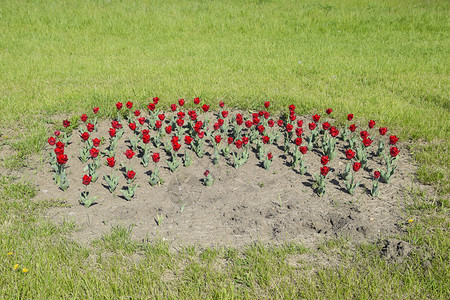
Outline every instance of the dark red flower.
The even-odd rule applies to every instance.
[[[253,123],[254,125],[259,124],[260,120],[257,116],[256,118],[253,118]]]
[[[215,141],[217,144],[220,143],[220,142],[222,139],[221,135],[216,135],[215,137]]]
[[[154,97],[153,99],[153,103],[156,105],[157,103],[158,105],[159,99],[158,97]]]
[[[290,118],[289,116],[290,121],[295,121],[296,119],[296,118],[295,114],[290,114]]]
[[[82,179],[82,180],[83,185],[87,185],[85,186],[89,185],[92,179],[92,176],[84,175]]]
[[[361,163],[359,162],[354,162],[353,166],[353,170],[356,172],[357,172],[359,171],[361,167]]]
[[[202,101],[197,97],[198,98],[194,98],[194,103],[197,105]]]
[[[320,169],[321,174],[323,177],[327,176],[328,172],[329,172],[329,168],[326,166],[322,167]]]
[[[243,117],[242,114],[238,114],[240,113],[236,114],[236,122],[238,125],[242,125],[243,121]]]
[[[191,136],[187,135],[186,135],[184,139],[185,143],[185,144],[190,145],[193,140],[193,138]]]
[[[298,127],[302,127],[303,125],[303,120],[299,120],[301,119],[297,120],[297,125]]]
[[[130,180],[134,179],[134,178],[136,174],[133,170],[131,170],[127,172],[126,177]]]
[[[267,108],[269,108],[270,104],[270,102],[269,101],[265,101],[264,103],[264,107]]]
[[[117,110],[121,110],[123,106],[124,105],[120,102],[118,102],[114,105],[116,105]]]
[[[366,131],[362,131],[361,130],[360,135],[362,139],[366,139],[369,135],[370,134]]]
[[[330,123],[326,122],[325,121],[322,125],[324,130],[328,130],[331,126]]]
[[[158,161],[159,163],[160,157],[159,153],[154,153],[153,152],[152,157],[153,162],[157,163]]]
[[[67,163],[68,159],[67,155],[63,154],[61,154],[57,156],[57,163],[61,165],[63,165]]]
[[[57,149],[58,148],[62,148],[63,150],[65,146],[65,144],[60,141],[59,140],[56,144]]]
[[[209,169],[208,171],[207,169],[204,173],[204,176],[207,177],[210,173]]]
[[[246,145],[248,144],[249,140],[249,138],[244,136],[243,135],[242,140],[243,144]]]
[[[178,102],[181,107],[184,106],[185,102],[185,100],[183,99],[179,99]]]
[[[172,144],[174,152],[175,151],[176,153],[180,148],[181,146],[182,145],[177,142],[176,142]]]
[[[354,124],[353,124],[349,126],[349,130],[352,132],[354,132],[356,130],[357,126]]]
[[[253,122],[249,120],[248,119],[245,123],[245,125],[248,129],[249,128],[253,125]]]
[[[145,117],[142,117],[138,118],[138,120],[139,124],[143,125],[145,123],[146,119]]]
[[[303,132],[303,128],[299,127],[295,130],[297,136],[300,137],[301,136]]]
[[[270,138],[268,136],[264,136],[263,135],[262,140],[264,144],[268,144],[270,142]]]
[[[134,114],[136,117],[140,116],[141,112],[139,110],[135,110],[134,113]]]
[[[195,111],[191,111],[191,113],[189,114],[191,118],[192,121],[195,121],[197,118],[197,113]]]
[[[111,124],[114,129],[118,129],[122,128],[122,125],[117,121],[115,120],[111,122]]]
[[[134,131],[135,129],[136,131],[136,124],[134,123],[129,123],[128,125],[130,129]]]
[[[165,129],[166,133],[169,134],[172,132],[172,126],[168,125],[170,126],[166,126]]]
[[[49,145],[53,146],[54,144],[55,146],[56,141],[57,140],[53,137],[49,137],[48,140]]]
[[[354,157],[356,153],[351,149],[349,149],[344,153],[346,154],[346,158],[350,160]]]
[[[296,106],[291,104],[291,105],[288,106],[288,107],[291,113],[292,112],[295,110]]]
[[[319,122],[319,121],[321,117],[320,115],[316,114],[312,116],[313,120],[315,123]]]
[[[339,133],[339,131],[336,127],[332,126],[329,131],[332,137],[336,137]]]
[[[274,126],[274,122],[271,118],[269,121],[268,119],[268,125],[269,127],[273,127]]]
[[[223,118],[226,118],[228,115],[228,111],[222,111],[221,115],[222,115]]]
[[[127,158],[130,159],[135,155],[135,152],[131,149],[127,149],[124,153]]]
[[[96,148],[91,148],[89,151],[92,158],[96,158],[98,156],[99,152],[100,151]]]
[[[87,125],[86,123],[87,130],[90,132],[94,131],[95,127],[93,124],[89,123]]]
[[[221,126],[224,124],[224,120],[222,119],[218,119],[218,123],[220,127]]]
[[[347,118],[349,122],[350,121],[353,119],[354,115],[352,114],[348,114]]]
[[[377,123],[373,120],[370,120],[368,124],[369,128],[372,129],[376,124]]]
[[[86,114],[82,114],[80,118],[82,122],[86,122],[88,117],[87,116]]]
[[[180,119],[184,119],[185,115],[185,113],[181,111],[180,110],[177,114],[178,118]]]
[[[114,167],[116,162],[115,157],[110,157],[108,158],[107,159],[107,165],[112,168]]]
[[[325,110],[327,111],[326,112],[328,115],[332,113],[334,111],[330,108],[329,108]]]
[[[277,125],[280,127],[282,127],[284,123],[283,120],[279,119],[277,122]]]
[[[379,171],[375,171],[374,174],[374,178],[377,179],[381,176],[381,173]]]
[[[67,128],[68,127],[70,126],[70,121],[66,119],[66,120],[63,121],[63,126]]]
[[[308,150],[307,146],[300,146],[299,148],[301,153],[304,154],[306,154]]]
[[[133,102],[129,101],[126,103],[126,107],[129,109],[131,109],[133,106]]]
[[[242,147],[243,143],[241,140],[237,140],[236,142],[235,140],[235,144],[238,149],[240,149]]]
[[[263,134],[265,130],[265,127],[263,125],[259,125],[258,127],[257,125],[257,129],[260,134]]]
[[[173,136],[171,140],[172,145],[173,144],[178,142],[179,141],[179,137],[177,136]]]
[[[387,127],[380,127],[379,130],[379,134],[383,136],[387,133],[388,130]]]
[[[327,156],[322,156],[321,159],[321,163],[322,165],[326,165],[329,161],[329,157]]]
[[[270,113],[266,111],[264,113],[264,118],[267,119],[270,117]]]
[[[177,119],[177,121],[176,122],[179,127],[182,127],[184,124],[184,120],[182,119]]]
[[[213,126],[214,130],[218,130],[220,127],[219,123],[215,123]]]
[[[293,129],[293,125],[289,123],[286,125],[286,128],[287,132],[291,132]]]
[[[202,106],[202,110],[205,112],[209,112],[208,111],[210,107],[210,106],[205,104]]]
[[[96,138],[92,140],[94,147],[98,147],[100,144],[101,140],[97,138]]]
[[[153,103],[149,103],[148,106],[147,106],[150,111],[154,111],[156,107],[157,106]]]
[[[98,113],[99,109],[99,107],[94,107],[93,109],[93,113],[96,114]]]
[[[317,124],[315,123],[309,123],[309,128],[310,130],[314,130],[316,128]]]
[[[155,123],[155,127],[156,129],[160,129],[162,126],[162,122],[159,120],[158,119]]]
[[[170,107],[172,111],[176,111],[177,107],[176,104],[171,104]]]
[[[298,147],[299,146],[302,144],[302,138],[298,137],[295,139],[295,143]]]
[[[273,155],[270,151],[267,156],[268,160],[272,160],[273,159]]]
[[[221,102],[220,100],[219,105],[222,109],[223,108],[225,104],[222,100]],[[209,106],[208,107],[209,109]]]
[[[228,137],[227,142],[229,143],[227,144],[232,144],[234,140],[233,137]]]
[[[369,147],[373,141],[371,139],[367,138],[366,138],[364,139],[363,139],[362,143],[363,143],[365,147]]]
[[[200,139],[204,139],[203,138],[205,135],[205,131],[201,131],[197,132],[197,134]]]
[[[112,128],[111,129],[110,127],[109,132],[110,137],[115,137],[116,133],[116,129]]]
[[[64,148],[62,148],[58,147],[54,149],[54,154],[55,152],[56,156],[59,156],[64,154]]]
[[[149,134],[145,134],[142,136],[142,140],[144,144],[148,144],[150,141],[150,136]]]
[[[392,157],[396,157],[399,153],[400,152],[398,148],[396,147],[391,147],[390,150],[390,154]]]
[[[61,131],[58,130],[54,131],[54,135],[57,136],[61,135],[60,134],[60,132]]]
[[[395,145],[399,139],[399,138],[394,135],[391,135],[390,138],[390,142],[388,142],[392,145]]]
[[[150,133],[149,129],[143,129],[142,132],[143,135],[149,135]]]

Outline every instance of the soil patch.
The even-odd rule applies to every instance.
[[[53,208],[48,211],[48,217],[57,222],[73,220],[81,228],[72,234],[74,240],[87,243],[109,231],[114,225],[133,226],[132,237],[141,240],[161,238],[170,242],[176,248],[182,245],[219,246],[223,245],[239,247],[258,241],[264,243],[282,243],[288,241],[298,241],[307,246],[315,245],[325,238],[345,236],[357,241],[372,240],[396,234],[400,231],[398,224],[404,223],[404,196],[408,187],[415,184],[414,174],[417,168],[406,148],[399,146],[401,153],[398,160],[398,167],[390,184],[380,183],[380,197],[373,198],[367,193],[372,186],[372,175],[374,170],[385,169],[384,162],[370,153],[368,168],[357,173],[355,178],[362,183],[353,196],[346,192],[344,182],[339,175],[346,169],[345,147],[347,143],[338,138],[336,158],[328,164],[331,170],[327,178],[327,189],[324,197],[318,197],[313,190],[314,174],[320,172],[320,159],[323,154],[319,148],[304,155],[308,171],[304,176],[289,167],[290,155],[282,150],[282,138],[276,143],[265,147],[275,155],[270,170],[265,170],[253,150],[247,163],[237,170],[232,165],[232,157],[221,157],[218,166],[212,163],[213,148],[211,138],[206,137],[206,156],[199,158],[189,149],[194,159],[193,165],[186,167],[181,166],[173,174],[166,166],[164,161],[167,157],[162,148],[152,150],[161,153],[160,174],[165,183],[152,187],[148,182],[149,175],[154,168],[153,162],[145,168],[137,154],[130,162],[130,166],[137,174],[135,183],[139,184],[135,197],[129,202],[124,199],[118,191],[126,186],[126,181],[121,171],[118,189],[113,193],[109,192],[101,176],[113,173],[108,166],[102,164],[98,181],[90,184],[88,189],[97,197],[97,203],[89,208],[79,205],[79,194],[85,189],[82,183],[86,165],[77,158],[82,144],[79,131],[75,130],[70,144],[66,146],[65,152],[68,156],[67,173],[71,186],[66,192],[61,191],[53,181],[50,165],[38,170],[34,180],[38,188],[36,201],[47,201],[51,199],[62,199],[69,207]],[[108,131],[111,121],[104,121],[98,124],[98,132],[92,134],[93,138],[106,138],[99,148],[103,152],[109,144]],[[125,127],[125,133],[119,144],[116,156],[117,161],[127,163],[124,153],[130,146],[126,141],[132,136],[132,131]],[[210,187],[205,187],[202,181],[205,170],[209,170],[216,182]],[[378,141],[374,140],[369,152],[376,151]],[[156,221],[157,214],[163,217],[159,226]],[[48,146],[45,152],[50,153],[53,148]],[[183,143],[180,156],[187,146]],[[155,131],[150,130],[150,136],[154,135]],[[311,122],[304,116],[305,123]],[[309,134],[309,129],[305,128],[305,133]]]

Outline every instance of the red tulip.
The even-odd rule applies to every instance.
[[[303,120],[298,120],[297,122],[297,126],[300,127],[304,126],[303,125]]]
[[[399,139],[399,138],[394,135],[391,135],[390,138],[390,143],[391,145],[395,145]]]
[[[93,109],[93,113],[96,114],[98,113],[99,109],[99,107],[94,107]]]
[[[289,123],[286,125],[286,128],[287,132],[291,132],[293,129],[293,125]]]
[[[332,113],[334,111],[330,108],[329,108],[325,110],[327,111],[326,112],[328,115]]]
[[[70,126],[70,121],[68,121],[67,119],[63,121],[63,126],[67,128],[68,127]]]
[[[168,125],[170,126],[166,126],[165,129],[166,133],[169,134],[172,132],[172,126]]]
[[[291,104],[292,105],[288,105],[290,106],[288,107],[291,113],[292,112],[295,110],[296,106]]]
[[[225,104],[222,100],[221,102],[220,100],[219,105],[222,109],[223,108]],[[209,106],[208,107],[209,109]]]
[[[307,146],[300,146],[299,148],[301,153],[304,154],[306,154],[308,150]]]
[[[374,174],[374,178],[377,179],[380,177],[381,173],[379,171],[375,171]]]
[[[197,105],[202,101],[198,98],[194,98],[194,103]]]
[[[129,109],[131,109],[133,106],[133,102],[129,101],[126,103],[126,107]]]
[[[339,133],[339,131],[336,127],[332,126],[329,131],[332,137],[336,137]]]
[[[310,130],[314,130],[316,128],[317,124],[313,123],[309,123],[309,128]]]
[[[101,140],[97,138],[96,138],[92,140],[94,147],[98,147],[100,144]]]
[[[302,138],[298,137],[295,139],[295,143],[298,147],[299,146],[302,144]]]
[[[86,125],[88,131],[90,132],[94,131],[95,127],[93,124],[89,123]]]
[[[115,157],[110,157],[108,158],[107,159],[107,165],[112,168],[114,167],[116,162]]]
[[[139,110],[135,110],[134,113],[134,114],[136,117],[140,116],[141,112]]]
[[[130,129],[134,131],[135,129],[136,131],[136,124],[134,123],[129,123],[128,125]]]
[[[185,135],[184,141],[185,139],[185,144],[190,145],[193,140],[193,138],[191,136],[187,135],[186,137]]]
[[[156,129],[160,129],[162,126],[162,122],[158,120],[155,122],[155,127]]]
[[[321,117],[320,115],[316,114],[312,116],[313,120],[315,123],[319,122],[319,121]]]
[[[110,127],[109,132],[110,137],[115,137],[116,133],[116,129],[112,128],[111,129]]]
[[[270,138],[268,136],[264,136],[263,135],[262,140],[264,144],[268,144],[270,142]]]
[[[118,102],[114,105],[116,105],[117,110],[121,110],[123,106],[124,105],[120,102]]]
[[[84,175],[82,179],[82,183],[87,186],[88,185],[89,185],[92,179],[92,176]]]
[[[268,119],[268,125],[269,127],[273,127],[274,126],[274,122],[271,118],[269,121]]]
[[[144,144],[148,144],[150,141],[150,135],[146,134],[145,133],[142,137],[142,140]]]
[[[150,111],[154,111],[156,107],[157,106],[153,103],[149,103],[148,106],[147,106]]]
[[[383,136],[387,133],[388,130],[387,127],[380,127],[379,130],[379,134]]]
[[[86,122],[88,117],[87,116],[86,114],[82,114],[80,118],[82,122]]]
[[[360,135],[362,139],[366,139],[369,135],[370,134],[366,131],[362,131],[361,130]]]
[[[54,154],[55,152],[56,156],[59,156],[64,154],[64,148],[60,148],[58,147],[54,149]]]
[[[204,173],[204,176],[207,177],[210,173],[209,169],[208,171],[207,169]]]
[[[159,153],[154,153],[153,152],[152,157],[153,162],[157,163],[158,161],[159,163],[160,157]]]
[[[177,121],[176,122],[179,127],[182,127],[184,124],[184,120],[182,119],[177,119]]]
[[[353,124],[349,126],[349,130],[352,132],[354,132],[356,130],[357,126],[354,124]]]
[[[226,118],[228,115],[228,111],[222,111],[221,115],[222,115],[223,118]]]
[[[124,153],[127,158],[130,159],[135,155],[135,152],[133,150],[129,149],[127,149]]]
[[[268,160],[272,160],[273,158],[273,154],[270,152],[267,154]]]
[[[159,100],[159,98],[158,97],[154,97],[153,100],[153,102],[156,106],[158,104]]]
[[[249,138],[244,136],[243,135],[242,140],[243,144],[246,145],[248,144],[249,140]]]
[[[280,127],[282,127],[284,122],[283,123],[283,119],[282,121],[281,119],[277,121],[277,125]]]
[[[145,123],[146,119],[145,117],[140,117],[138,120],[139,124],[143,125]]]
[[[57,136],[61,135],[60,134],[60,132],[61,131],[58,130],[54,131],[54,135]]]
[[[363,143],[365,147],[369,147],[373,141],[371,139],[367,138],[366,138],[364,139],[363,139],[362,143]]]
[[[67,155],[63,154],[61,154],[57,156],[57,162],[58,164],[63,165],[68,161],[68,159]]]
[[[264,107],[267,108],[269,108],[270,104],[270,102],[269,101],[265,101],[264,103]]]
[[[184,119],[185,115],[185,113],[181,111],[180,110],[177,114],[178,118],[180,119]]]
[[[185,100],[183,99],[179,99],[178,102],[181,107],[184,106],[185,102]]]
[[[89,151],[92,158],[96,158],[98,156],[99,152],[100,151],[96,148],[91,148]]]
[[[217,144],[220,143],[220,142],[222,139],[221,135],[216,135],[215,137],[215,141]]]
[[[353,170],[356,172],[358,172],[360,170],[361,164],[360,162],[354,162],[353,166]]]
[[[326,122],[325,121],[322,125],[324,130],[328,130],[331,126],[330,123]]]
[[[234,140],[233,137],[229,137],[227,140],[228,144],[232,144]]]
[[[53,137],[49,137],[48,140],[49,145],[53,146],[54,144],[55,146],[56,141],[57,140]]]
[[[242,147],[243,143],[241,140],[237,140],[236,142],[235,140],[235,144],[238,149],[240,149]]]
[[[352,114],[348,114],[347,118],[349,122],[350,121],[353,119],[354,115]]]
[[[326,166],[322,167],[320,169],[321,174],[323,177],[327,176],[328,172],[329,172],[329,168]]]
[[[126,175],[129,180],[131,180],[135,177],[136,173],[132,170],[128,171]]]
[[[346,154],[346,158],[350,160],[354,157],[356,153],[351,149],[349,149],[344,153]]]
[[[377,123],[373,120],[370,120],[368,124],[369,128],[372,129],[376,124]]]
[[[396,147],[391,147],[390,150],[390,154],[392,157],[396,157],[399,153],[400,152],[398,148]]]
[[[172,111],[176,111],[177,107],[176,108],[176,104],[171,104],[171,106],[170,107]]]
[[[327,156],[322,156],[321,159],[321,163],[322,165],[326,165],[329,161],[329,157]]]
[[[205,112],[209,112],[208,111],[210,107],[210,106],[205,104],[202,106],[202,110]]]
[[[65,144],[60,141],[59,140],[56,144],[56,147],[59,148],[63,148],[64,150]]]

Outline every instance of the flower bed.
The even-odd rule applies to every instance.
[[[348,114],[346,125],[340,127],[333,124],[331,108],[327,109],[324,116],[317,114],[313,115],[310,120],[301,118],[295,114],[295,105],[288,105],[289,113],[275,119],[269,112],[270,102],[264,102],[264,110],[249,114],[237,113],[232,115],[225,107],[224,101],[219,103],[220,110],[214,114],[208,113],[210,106],[205,104],[201,105],[199,98],[194,99],[194,104],[200,107],[196,110],[184,109],[185,101],[181,99],[170,107],[171,112],[165,112],[158,109],[158,98],[154,98],[147,108],[149,113],[133,108],[133,103],[129,101],[124,105],[120,102],[116,103],[117,115],[107,132],[99,132],[96,116],[100,108],[94,108],[92,117],[85,114],[81,115],[78,134],[67,131],[55,131],[54,136],[48,138],[48,143],[55,148],[50,153],[50,163],[54,173],[53,179],[63,192],[71,186],[65,170],[70,161],[65,153],[65,146],[73,142],[81,145],[77,159],[84,163],[86,173],[79,181],[86,187],[80,194],[80,203],[87,207],[93,204],[96,199],[89,189],[90,183],[103,179],[107,189],[113,193],[122,181],[125,185],[120,191],[123,197],[129,201],[133,198],[138,187],[134,182],[137,176],[146,176],[150,188],[163,182],[159,172],[162,154],[165,154],[165,164],[171,172],[176,172],[180,166],[189,167],[193,162],[193,156],[200,158],[208,154],[212,164],[217,165],[222,161],[232,166],[238,171],[248,160],[252,152],[259,159],[261,168],[269,170],[273,160],[282,158],[274,156],[272,149],[282,148],[284,163],[303,177],[308,172],[315,177],[312,187],[319,197],[326,193],[329,173],[333,171],[343,183],[347,192],[352,196],[359,187],[372,196],[379,196],[379,181],[389,184],[397,166],[396,162],[400,151],[397,147],[398,138],[394,135],[387,136],[388,129],[384,127],[375,128],[377,122],[370,120],[367,128],[359,128],[354,122],[354,114]],[[346,158],[345,169],[330,169],[329,162],[337,158],[338,150],[339,142]],[[310,164],[305,158],[305,154],[311,151],[320,155],[321,169],[311,169]],[[206,187],[214,184],[214,175],[209,170],[205,170],[203,181]],[[148,171],[140,174],[131,165],[131,160],[140,160],[140,164]],[[372,178],[370,185],[366,182],[361,186],[364,172]],[[124,153],[117,151],[119,143],[125,143],[128,147]],[[64,119],[63,128],[71,127],[70,121]],[[100,172],[102,165],[107,166],[112,171]]]

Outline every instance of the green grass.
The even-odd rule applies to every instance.
[[[16,152],[2,163],[2,167],[15,168],[26,165],[26,156],[39,154],[55,123],[67,117],[74,118],[96,106],[101,106],[101,116],[112,115],[114,102],[131,99],[143,107],[156,95],[166,106],[180,98],[188,100],[198,96],[215,107],[218,100],[224,100],[232,107],[247,109],[258,108],[264,99],[272,101],[274,113],[294,102],[299,113],[323,112],[325,108],[332,107],[340,121],[351,111],[360,123],[372,118],[406,141],[420,166],[417,176],[423,182],[434,186],[434,193],[414,192],[407,212],[415,221],[405,226],[406,234],[400,237],[416,247],[412,256],[402,263],[388,263],[379,257],[379,245],[367,244],[355,249],[344,240],[329,241],[313,252],[295,243],[279,247],[250,246],[242,251],[234,249],[201,249],[187,247],[175,255],[161,240],[148,243],[132,241],[129,228],[116,228],[92,245],[82,246],[68,239],[66,234],[78,229],[70,222],[58,227],[45,220],[39,212],[50,207],[65,205],[59,200],[37,203],[31,200],[35,192],[32,184],[3,176],[0,182],[0,220],[1,298],[58,298],[62,297],[87,298],[205,298],[260,297],[279,298],[445,298],[450,290],[448,246],[449,143],[449,1],[443,1],[162,1],[98,1],[2,1],[0,5],[0,147],[9,147]],[[313,262],[310,257],[335,259],[336,264],[329,265]],[[26,274],[11,269],[16,263],[31,270]],[[295,265],[286,262],[299,259]],[[422,261],[431,261],[428,267]]]

